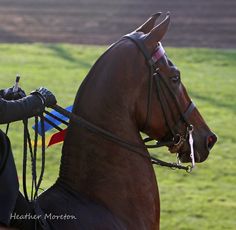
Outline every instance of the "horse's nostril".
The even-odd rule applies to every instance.
[[[213,134],[213,135],[208,136],[207,139],[207,147],[209,151],[211,150],[215,143],[216,143],[217,139],[216,135]]]

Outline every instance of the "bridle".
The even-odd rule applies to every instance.
[[[149,67],[149,83],[148,90],[147,109],[146,120],[144,125],[143,130],[148,128],[151,117],[152,94],[153,88],[153,81],[155,81],[156,85],[157,96],[161,106],[162,111],[164,116],[165,122],[169,129],[169,133],[162,139],[164,140],[169,139],[169,141],[160,141],[155,145],[147,145],[148,148],[153,148],[163,146],[173,146],[178,149],[183,143],[187,141],[187,138],[189,138],[189,143],[193,141],[192,135],[193,129],[193,125],[189,122],[189,118],[195,108],[195,104],[191,101],[188,106],[186,110],[183,112],[176,96],[170,85],[167,83],[165,78],[161,75],[157,66],[157,62],[165,53],[165,52],[160,42],[158,44],[156,50],[156,55],[151,55],[144,44],[142,37],[137,33],[132,33],[123,37],[133,41],[142,53],[145,58],[146,63]],[[168,104],[167,100],[163,100],[162,101],[162,97],[166,98],[164,93],[163,86],[167,89],[171,96],[174,101],[180,115],[180,119],[171,127],[170,122],[167,117],[167,111],[171,111],[170,107]],[[187,127],[184,135],[178,134],[177,130],[181,123],[184,123]],[[192,163],[192,169],[195,165],[195,162],[193,150],[193,144],[190,144]],[[143,141],[148,142],[154,140],[148,137]]]
[[[191,151],[192,165],[185,166],[181,165],[179,161],[176,163],[168,163],[148,155],[142,150],[143,146],[138,145],[124,139],[100,127],[73,113],[69,112],[61,107],[57,105],[53,106],[52,108],[71,119],[74,122],[90,131],[118,144],[127,149],[133,152],[137,153],[143,157],[148,158],[152,163],[160,166],[164,166],[174,168],[183,169],[190,173],[195,164],[193,148],[193,136],[192,138],[193,127],[189,121],[189,117],[196,106],[191,101],[186,111],[182,112],[180,105],[176,96],[171,89],[169,85],[161,75],[157,67],[155,58],[151,56],[144,44],[142,38],[138,37],[138,33],[133,33],[125,36],[120,39],[128,39],[135,43],[144,56],[147,64],[149,68],[149,84],[148,88],[147,109],[146,120],[143,129],[148,127],[150,121],[151,115],[152,95],[153,85],[154,79],[156,84],[158,98],[161,104],[162,111],[164,115],[166,124],[168,125],[170,131],[163,140],[164,141],[157,141],[155,145],[151,145],[145,144],[146,148],[158,148],[164,146],[173,146],[177,148],[184,143],[188,139]],[[161,100],[163,96],[162,92],[163,90],[163,86],[167,88],[168,91],[171,95],[179,112],[180,116],[179,121],[175,123],[174,127],[170,127],[170,121],[168,120],[166,115],[168,110],[170,110],[169,106],[167,105]],[[186,133],[182,135],[176,132],[177,128],[183,122],[186,126]],[[152,140],[154,140],[149,137],[142,140],[146,143]],[[157,49],[162,48],[161,43]],[[48,111],[47,114],[51,114]],[[114,46],[112,45],[110,48]]]

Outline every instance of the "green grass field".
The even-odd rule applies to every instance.
[[[161,230],[209,230],[236,229],[236,167],[235,163],[236,141],[236,123],[235,119],[236,111],[236,50],[223,50],[168,48],[166,53],[182,72],[182,79],[188,91],[210,127],[218,136],[218,142],[211,153],[207,161],[200,165],[190,174],[180,171],[175,171],[165,168],[155,167],[161,198]],[[21,76],[21,87],[28,93],[40,86],[45,86],[54,92],[60,105],[65,106],[72,104],[77,89],[91,66],[103,51],[105,47],[58,44],[32,44],[26,45],[0,44],[0,74],[1,88],[12,86],[18,72]],[[42,189],[48,188],[57,178],[60,161],[61,144],[47,149],[46,171],[42,185]],[[20,180],[21,180],[23,131],[21,121],[10,125],[9,136],[11,140]],[[174,156],[169,154],[165,149],[159,149],[152,152],[160,158],[169,161],[175,161]],[[1,125],[1,129],[5,130],[5,125]]]

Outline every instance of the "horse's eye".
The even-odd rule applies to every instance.
[[[180,76],[178,75],[171,77],[171,80],[175,83],[179,83],[180,81]]]

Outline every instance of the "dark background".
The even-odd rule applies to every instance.
[[[73,43],[96,44],[109,44],[115,41],[123,35],[133,30],[147,19],[150,15],[159,11],[165,12],[170,10],[172,22],[164,43],[169,46],[202,47],[229,48],[236,48],[236,0],[135,0],[0,0],[0,42],[62,42]]]

